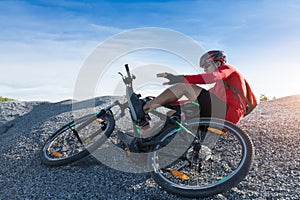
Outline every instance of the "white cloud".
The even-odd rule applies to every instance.
[[[116,34],[120,32],[124,31],[124,29],[122,29],[115,27],[107,26],[96,24],[90,24],[91,27],[100,32],[103,33]]]
[[[37,98],[36,94],[44,94],[48,92],[41,92],[43,88],[50,93],[49,99],[56,90],[69,95],[64,89],[73,87],[80,68],[99,43],[113,35],[121,32],[125,29],[137,26],[167,26],[188,34],[205,46],[205,49],[219,48],[227,50],[229,58],[255,83],[261,83],[257,87],[262,91],[266,89],[261,81],[269,70],[273,70],[273,75],[268,78],[268,87],[278,88],[278,81],[283,86],[285,91],[298,91],[293,85],[299,85],[295,76],[298,72],[297,57],[299,46],[298,38],[299,32],[299,4],[294,1],[285,1],[281,2],[265,1],[252,3],[242,1],[229,5],[222,2],[205,2],[199,1],[194,4],[188,4],[184,2],[150,3],[139,3],[137,8],[125,3],[112,4],[103,2],[97,3],[92,2],[86,3],[71,0],[67,3],[63,1],[55,2],[49,0],[32,3],[27,1],[0,1],[0,24],[1,28],[0,37],[0,78],[3,83],[0,88],[0,95],[6,94],[10,95],[9,91],[16,91],[17,97],[22,93],[27,95],[31,94]],[[122,60],[136,66],[140,66],[155,62],[176,66],[177,63],[161,62],[173,59],[167,56],[162,56],[158,59],[159,55],[147,52],[148,55],[132,55]],[[123,38],[123,41],[116,41],[107,48],[106,54],[114,54],[116,50],[125,48],[131,38]],[[147,37],[151,40],[156,35],[145,35],[136,39],[136,46],[142,45]],[[201,52],[195,52],[191,51],[187,55],[192,55],[193,64],[197,65]],[[292,74],[288,77],[280,76],[284,66],[286,71]],[[5,84],[20,86],[20,90],[14,87],[4,89]],[[224,12],[221,16],[215,12],[224,6]],[[124,8],[127,8],[125,13],[116,12]],[[98,12],[100,8],[105,9],[105,14]],[[294,58],[286,61],[284,56]],[[163,41],[156,40],[158,44]],[[182,12],[178,13],[179,8]]]

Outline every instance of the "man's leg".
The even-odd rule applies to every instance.
[[[202,88],[195,85],[193,85],[185,83],[180,83],[173,85],[164,91],[158,96],[152,100],[147,102],[144,106],[143,108],[145,112],[146,113],[147,113],[154,109],[166,104],[171,103],[179,99],[183,96],[185,96],[191,101],[195,101],[200,93],[202,89]]]

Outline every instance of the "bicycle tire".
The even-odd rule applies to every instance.
[[[188,160],[186,155],[188,154],[190,146],[187,148],[184,154],[177,159],[166,164],[165,163],[163,156],[170,158],[170,155],[164,153],[160,153],[160,151],[165,151],[160,146],[160,144],[156,145],[148,158],[148,163],[150,164],[151,170],[150,174],[154,181],[164,189],[169,192],[178,195],[193,198],[206,197],[222,193],[229,190],[239,184],[246,176],[249,172],[251,166],[254,153],[254,146],[249,136],[234,124],[227,121],[216,119],[204,118],[188,120],[183,124],[186,128],[190,129],[191,126],[198,126],[207,127],[219,134],[216,145],[211,149],[221,151],[223,145],[223,152],[219,154],[220,158],[213,154],[213,150],[211,156],[211,160],[202,160],[201,162],[188,165],[186,164],[188,169],[180,171],[175,169],[175,173],[172,167],[182,165]],[[207,172],[203,171],[199,171],[206,165],[205,161],[211,164],[211,169],[207,168]],[[192,167],[198,164],[199,174],[192,172]],[[235,156],[239,157],[240,160],[230,161]],[[220,136],[221,132],[217,132],[216,130],[221,131],[226,134]],[[160,167],[160,163],[163,163],[167,166]],[[225,172],[215,172],[218,170],[223,170],[222,166]],[[200,147],[205,149],[203,143]],[[228,158],[223,158],[222,156],[228,156]],[[215,173],[216,178],[212,177]],[[225,162],[232,162],[231,165],[228,163]],[[195,175],[195,180],[190,179],[193,178]],[[230,140],[231,144],[227,144]],[[203,182],[203,185],[199,184]]]
[[[104,116],[97,117],[94,115],[87,115],[71,122],[65,125],[48,138],[43,147],[40,153],[40,158],[42,163],[49,166],[60,166],[70,164],[83,158],[87,156],[101,146],[110,136],[114,129],[115,125],[115,121],[112,114],[110,110],[103,115]],[[74,130],[77,131],[80,137],[79,138],[74,134]],[[95,123],[95,120],[101,120],[101,123]],[[81,144],[79,140],[82,140],[83,144]],[[77,126],[80,130],[76,130]]]

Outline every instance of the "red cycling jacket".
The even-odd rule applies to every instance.
[[[236,124],[240,121],[244,114],[243,106],[241,104],[238,98],[232,90],[228,88],[225,88],[223,81],[225,81],[239,90],[243,92],[244,95],[246,95],[246,88],[244,79],[241,73],[239,73],[234,67],[224,64],[218,68],[215,72],[210,72],[202,74],[192,75],[185,75],[186,82],[193,84],[208,84],[215,83],[214,87],[208,90],[220,99],[227,104],[227,109],[226,120],[230,121]],[[246,108],[246,102],[242,99],[242,100]]]

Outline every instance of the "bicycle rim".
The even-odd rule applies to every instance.
[[[195,143],[192,143],[191,145],[180,158],[172,162],[167,161],[172,159],[172,149],[168,149],[168,145],[160,150],[160,145],[156,146],[157,151],[154,151],[151,159],[153,172],[151,174],[156,182],[169,192],[190,197],[202,197],[217,194],[225,191],[233,187],[243,180],[248,173],[251,163],[253,151],[253,145],[250,139],[241,129],[230,123],[219,120],[203,119],[199,122],[199,119],[187,123],[188,129],[195,133],[197,133],[199,125],[205,128],[206,136],[209,141],[202,141],[200,150],[195,155]],[[167,167],[165,163],[169,163]]]
[[[113,130],[115,124],[112,115],[107,114],[100,118],[97,118],[89,122],[86,121],[90,119],[90,115],[68,124],[63,127],[51,136],[46,142],[42,150],[41,157],[43,163],[47,165],[58,166],[68,164],[83,158],[88,155],[106,141],[106,140],[110,135]]]

